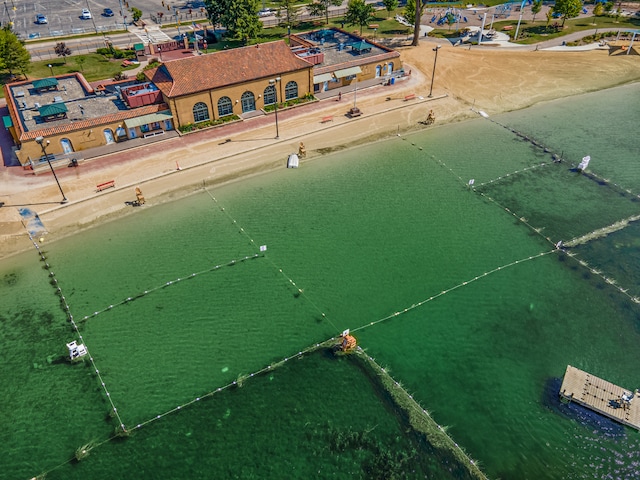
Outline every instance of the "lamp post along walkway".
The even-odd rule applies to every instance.
[[[47,162],[52,172],[63,198],[61,202],[59,202],[63,204],[69,202],[65,195],[56,174],[54,169],[49,158],[49,155],[46,153],[45,144],[44,138],[40,136],[35,139],[36,141],[41,147],[43,155]],[[47,146],[50,143],[47,139],[46,144]]]
[[[430,87],[430,91],[428,97],[430,98],[432,97],[432,93],[436,68],[437,57],[438,51],[441,47],[441,45],[437,45],[433,50],[435,52],[434,63],[431,81]]]
[[[277,78],[269,80],[269,84],[274,87],[275,93],[275,115],[276,135],[275,139],[279,139],[278,115],[278,101],[277,88],[274,86],[281,81],[281,77],[277,77]]]

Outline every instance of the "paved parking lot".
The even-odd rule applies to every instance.
[[[61,36],[89,32],[107,33],[113,30],[124,28],[124,23],[131,23],[131,12],[127,9],[125,0],[42,0],[38,1],[22,0],[5,0],[4,6],[0,6],[0,21],[4,25],[10,21],[14,22],[14,30],[21,38],[26,40],[30,39]],[[181,22],[189,23],[202,18],[199,8],[204,6],[204,2],[197,0],[164,0],[164,7],[161,0],[130,0],[129,5],[142,11],[144,21],[152,23],[151,16],[157,16],[157,12],[164,12],[163,18],[165,23],[175,22],[176,14]],[[44,14],[48,19],[48,24],[39,24],[35,22],[36,14]],[[88,8],[92,14],[93,19],[81,19],[81,13],[83,8]],[[114,13],[113,18],[103,15],[104,8],[111,8]],[[188,15],[191,8],[192,15]]]

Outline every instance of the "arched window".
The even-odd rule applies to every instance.
[[[380,77],[382,68],[381,65],[377,65],[376,68],[375,72],[375,76],[376,78]]]
[[[286,84],[285,91],[285,100],[288,100],[298,98],[298,87],[296,82],[294,81],[290,81]]]
[[[115,141],[112,129],[107,128],[103,130],[103,133],[105,138],[106,144],[110,144],[115,142]]]
[[[233,106],[232,102],[230,98],[225,96],[218,99],[218,114],[220,118],[227,115],[231,115],[233,112]]]
[[[393,62],[389,62],[388,67],[388,72],[386,73],[391,74],[393,72],[393,68],[394,66]]]
[[[264,105],[272,105],[276,103],[277,99],[276,90],[275,85],[269,85],[264,91],[263,98],[264,96]]]
[[[206,104],[202,102],[199,102],[194,105],[193,110],[194,121],[195,123],[204,121],[209,120],[209,112],[208,108]]]
[[[63,151],[66,154],[74,152],[74,150],[71,141],[67,138],[62,138],[60,141]]]
[[[256,110],[255,103],[255,98],[253,92],[247,91],[242,94],[241,100],[242,106],[242,112],[244,113],[254,111]]]

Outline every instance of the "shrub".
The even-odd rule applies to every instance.
[[[215,120],[211,120],[200,122],[196,124],[191,123],[180,126],[179,129],[180,132],[185,133],[213,126],[219,125],[241,119],[238,115],[233,114]]]
[[[310,92],[304,96],[299,98],[292,99],[285,102],[278,103],[278,108],[281,109],[287,108],[295,105],[309,102],[315,100],[315,97]],[[263,110],[266,112],[270,112],[275,110],[275,104],[265,106]]]

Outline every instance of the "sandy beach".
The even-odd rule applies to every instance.
[[[412,71],[409,79],[391,86],[377,86],[357,91],[357,105],[364,112],[361,118],[349,119],[344,115],[354,102],[353,93],[343,95],[342,100],[328,99],[298,108],[280,112],[280,138],[276,140],[272,115],[169,140],[88,161],[77,168],[59,169],[57,173],[69,203],[60,206],[60,193],[51,174],[32,175],[18,167],[0,167],[0,201],[5,203],[0,210],[1,259],[32,247],[15,206],[28,206],[38,213],[48,231],[45,241],[52,241],[102,222],[187,195],[205,185],[211,187],[285,166],[287,155],[298,151],[299,142],[304,142],[307,151],[306,161],[316,161],[326,153],[386,138],[392,135],[426,127],[420,123],[432,108],[436,118],[436,126],[477,117],[475,110],[482,110],[490,115],[525,108],[538,103],[639,81],[640,71],[637,55],[611,55],[608,50],[558,52],[442,46],[439,52],[432,99],[428,97],[434,60],[433,43],[424,41],[417,47],[400,48],[406,71]],[[144,207],[136,208],[125,203],[135,200],[135,186],[140,186],[147,201]],[[96,193],[95,185],[113,179],[117,188]],[[322,123],[320,119],[333,114],[333,122]],[[415,94],[415,100],[404,100],[409,94]]]

